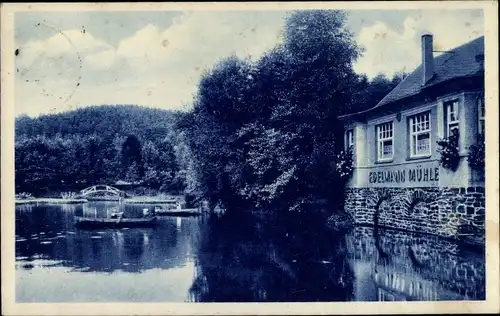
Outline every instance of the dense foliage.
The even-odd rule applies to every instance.
[[[485,164],[485,139],[483,134],[478,134],[477,136],[477,140],[476,144],[470,146],[468,156],[468,162],[470,167],[474,169],[479,170],[484,172]]]
[[[51,188],[79,187],[96,184],[112,184],[119,180],[144,184],[153,188],[165,190],[182,190],[186,171],[179,166],[179,160],[183,159],[182,155],[177,155],[178,147],[183,146],[174,130],[175,114],[168,111],[132,106],[109,105],[84,108],[55,115],[45,115],[35,118],[24,116],[16,119],[15,160],[16,168],[15,179],[17,192],[39,192]]]
[[[438,151],[440,154],[440,162],[443,167],[452,171],[456,170],[460,161],[459,146],[459,134],[457,129],[454,129],[451,135],[446,138],[436,141],[439,146]]]
[[[192,111],[183,117],[183,126],[193,153],[198,179],[197,195],[201,198],[207,199],[212,206],[219,205],[228,209],[250,206],[265,210],[293,211],[316,210],[337,205],[342,202],[343,168],[339,173],[337,157],[343,147],[343,124],[336,119],[340,114],[361,110],[374,105],[401,80],[399,75],[391,81],[380,75],[371,82],[353,72],[352,64],[361,55],[361,49],[357,47],[350,32],[345,27],[345,14],[340,11],[302,11],[288,15],[282,43],[256,61],[242,60],[234,56],[221,61],[210,71],[202,76]]]
[[[341,151],[338,155],[337,153],[336,162],[336,170],[339,175],[340,179],[346,180],[350,178],[352,174],[354,169],[353,162],[353,149],[354,148],[350,147],[348,149]]]

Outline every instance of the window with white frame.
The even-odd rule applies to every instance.
[[[447,102],[444,103],[445,107],[446,121],[445,127],[446,125],[446,136],[448,136],[452,135],[452,131],[456,129],[458,130],[459,128],[459,102],[458,100],[455,100]]]
[[[427,156],[431,154],[431,131],[430,112],[425,112],[427,113],[422,113],[412,116],[409,121],[410,129],[410,157],[418,157]]]
[[[484,135],[485,129],[485,104],[483,96],[482,96],[478,98],[478,132],[483,135]]]
[[[377,155],[378,161],[383,161],[392,160],[394,152],[393,129],[393,122],[389,122],[378,125],[376,129],[377,133]]]
[[[354,133],[353,129],[350,129],[346,131],[345,145],[346,149],[345,147],[346,150],[353,147],[354,145]]]

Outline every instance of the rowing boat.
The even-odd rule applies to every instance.
[[[139,218],[92,218],[75,216],[75,226],[82,228],[102,228],[107,227],[111,228],[134,227],[154,227],[157,223],[157,217]]]

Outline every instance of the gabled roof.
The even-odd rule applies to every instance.
[[[369,112],[375,109],[388,104],[420,93],[424,88],[438,84],[455,78],[471,76],[479,74],[484,68],[475,56],[482,55],[484,59],[484,36],[480,37],[444,53],[434,58],[434,76],[424,85],[422,85],[423,71],[422,64],[417,68],[389,93],[375,106],[367,110],[361,112],[345,115],[343,117]]]

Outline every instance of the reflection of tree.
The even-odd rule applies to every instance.
[[[241,213],[239,218],[210,219],[205,226],[199,250],[197,277],[191,289],[193,300],[213,302],[250,301],[346,301],[352,297],[352,284],[353,274],[346,262],[344,241],[342,236],[334,236],[316,223],[306,221],[286,223],[272,223],[267,224],[257,223],[250,218],[241,218]]]
[[[144,234],[140,231],[133,231],[125,236],[124,241],[124,248],[125,252],[129,259],[136,263],[139,261],[144,251]]]
[[[18,237],[25,241],[16,243],[16,256],[19,256],[31,258],[35,256],[48,257],[52,257],[54,245],[57,240],[53,240],[57,233],[66,229],[67,224],[66,219],[67,217],[65,212],[61,212],[59,206],[50,205],[36,206],[31,205],[20,208],[20,210],[16,207],[15,232]],[[45,240],[49,239],[52,242],[49,244],[40,244],[42,238]]]

